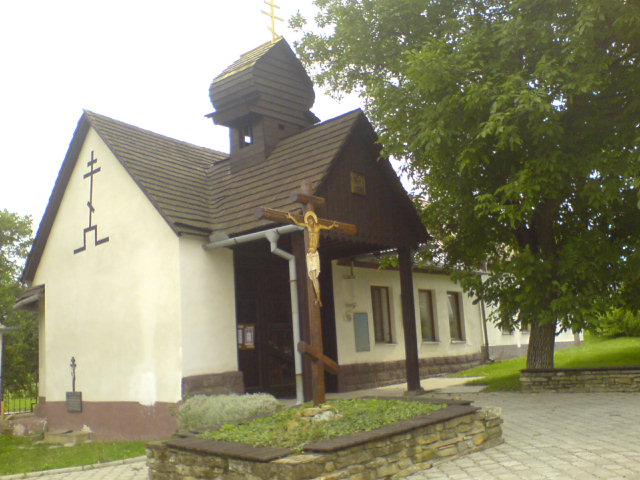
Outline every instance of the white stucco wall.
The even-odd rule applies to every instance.
[[[39,361],[38,370],[38,393],[40,397],[45,396],[47,380],[47,370],[46,366],[47,362],[47,357],[45,353],[46,337],[46,321],[45,323],[46,296],[39,302],[38,323],[38,334],[40,340],[38,344],[38,357]]]
[[[334,264],[333,273],[337,338],[339,363],[344,364],[393,361],[405,359],[402,319],[400,276],[398,271],[385,271],[369,268],[353,268],[355,279],[349,279],[351,268]],[[437,274],[414,273],[414,293],[416,314],[417,334],[419,341],[419,354],[420,358],[461,355],[479,353],[483,345],[483,337],[480,307],[472,304],[472,299],[462,293],[462,288],[453,282],[448,276]],[[390,344],[375,343],[370,286],[383,286],[389,288],[393,336],[394,342]],[[418,294],[418,290],[432,290],[434,295],[435,310],[438,342],[422,342],[421,338]],[[465,335],[464,341],[450,340],[447,292],[460,292]],[[367,313],[369,322],[369,335],[370,351],[356,352],[354,325],[351,313]]]
[[[177,237],[92,128],[88,133],[59,209],[33,283],[46,285],[46,296],[44,312],[42,379],[41,394],[49,401],[63,401],[71,386],[69,362],[73,355],[77,363],[77,390],[82,391],[84,401],[134,401],[148,406],[158,401],[175,402],[180,399],[181,360],[179,243]],[[83,178],[93,150],[101,171],[94,176],[93,203],[96,210],[92,220],[98,227],[98,238],[109,236],[109,242],[95,247],[92,234],[88,235],[86,251],[74,254],[74,249],[82,246],[83,230],[88,224],[89,179]]]
[[[238,367],[237,359],[233,252],[229,249],[216,249],[206,252],[202,247],[206,239],[183,236],[180,240],[180,258],[182,335],[183,377],[196,375],[237,371]]]
[[[490,346],[508,346],[515,345],[518,347],[528,344],[530,335],[529,332],[516,330],[510,333],[503,332],[502,330],[490,321],[487,321],[487,330],[488,342]],[[575,341],[574,334],[570,331],[560,332],[556,337],[556,342],[569,343]],[[580,338],[583,338],[581,334]]]

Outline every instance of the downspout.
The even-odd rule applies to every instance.
[[[289,265],[289,275],[292,317],[295,374],[296,396],[296,404],[302,404],[304,400],[303,395],[302,364],[301,354],[298,351],[297,346],[300,341],[299,312],[299,306],[297,292],[297,280],[295,256],[290,253],[278,248],[277,243],[280,235],[291,233],[302,230],[301,227],[294,225],[288,225],[232,238],[226,238],[203,245],[204,250],[209,250],[217,248],[229,247],[261,239],[269,240],[272,253],[288,261]]]
[[[489,363],[494,361],[490,355],[490,346],[487,325],[486,310],[486,306],[483,298],[480,301],[481,314],[481,318],[484,340],[484,347],[485,351],[484,356],[484,360]],[[481,283],[483,275],[488,275],[487,265],[485,264],[483,269],[479,272]]]
[[[292,317],[294,353],[295,374],[296,396],[296,403],[301,404],[304,402],[303,393],[302,362],[301,354],[298,350],[297,346],[300,342],[299,311],[296,265],[295,256],[290,253],[280,249],[277,245],[279,233],[274,231],[267,231],[265,237],[269,240],[272,253],[288,261]]]
[[[485,351],[484,356],[484,360],[489,363],[494,361],[490,356],[490,349],[488,333],[487,326],[486,313],[486,309],[484,300],[480,300],[481,312],[481,318],[483,330],[484,342],[485,343],[484,347]]]

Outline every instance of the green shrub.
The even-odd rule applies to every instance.
[[[273,413],[283,406],[270,394],[256,394],[238,395],[233,394],[229,395],[219,395],[215,396],[197,395],[188,399],[180,406],[177,416],[181,429],[202,431],[212,429],[224,424],[234,423],[260,415]]]
[[[608,337],[640,337],[640,312],[635,312],[622,308],[611,308],[609,311],[599,317],[596,329],[596,334]]]

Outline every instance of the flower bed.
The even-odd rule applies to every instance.
[[[311,443],[306,445],[303,452],[298,454],[286,448],[260,447],[193,437],[188,437],[149,445],[147,451],[150,480],[166,480],[186,477],[194,479],[229,480],[263,480],[271,479],[294,480],[336,480],[340,479],[361,480],[400,477],[429,468],[434,464],[502,443],[501,419],[498,412],[492,409],[481,410],[465,402],[435,402],[431,403],[449,403],[448,407],[429,414],[415,417],[375,429]]]

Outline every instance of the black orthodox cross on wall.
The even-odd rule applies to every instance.
[[[101,171],[100,167],[95,167],[98,161],[95,157],[93,150],[91,153],[91,160],[86,164],[91,170],[82,177],[85,179],[89,178],[90,182],[89,187],[89,199],[87,203],[87,206],[89,210],[88,221],[88,227],[83,229],[83,245],[80,247],[74,250],[74,254],[76,254],[86,250],[87,242],[87,234],[93,232],[94,236],[94,245],[97,246],[109,241],[109,237],[104,237],[98,240],[98,226],[93,224],[93,215],[96,210],[93,203],[93,196],[94,176]]]

